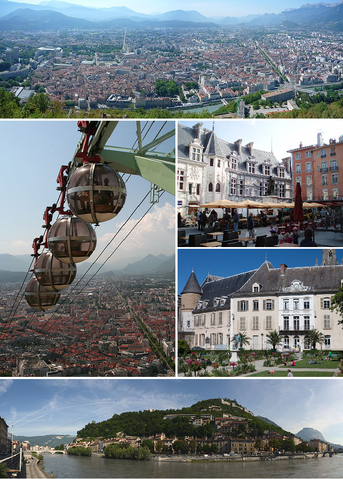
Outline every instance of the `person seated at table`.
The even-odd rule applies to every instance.
[[[293,228],[292,238],[293,244],[299,244],[299,237],[298,228],[296,227]]]
[[[276,244],[278,244],[278,235],[275,229],[272,228],[270,231],[271,238],[272,236],[274,240],[275,245]]]
[[[289,233],[286,233],[284,237],[285,241],[285,243],[291,243],[293,242],[292,238],[291,238]]]
[[[300,247],[317,247],[317,245],[312,239],[312,231],[310,228],[306,228],[304,232],[304,238],[300,243]]]

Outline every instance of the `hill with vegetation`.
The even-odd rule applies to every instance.
[[[265,430],[271,430],[271,425],[265,420],[255,416],[240,405],[234,400],[227,399],[221,400],[220,398],[200,401],[191,406],[176,410],[175,409],[163,410],[131,412],[127,412],[120,414],[114,414],[110,419],[96,423],[95,421],[88,424],[77,433],[78,439],[110,438],[114,437],[119,433],[132,436],[150,436],[163,433],[168,437],[176,436],[180,438],[187,436],[193,436],[199,438],[204,438],[211,435],[214,431],[213,425],[209,423],[196,427],[190,422],[189,417],[182,415],[194,415],[199,417],[205,414],[210,414],[214,417],[222,417],[225,413],[248,420],[254,436],[262,437]],[[289,434],[280,427],[275,425],[272,430],[284,434]],[[168,419],[162,419],[167,415],[178,415],[174,418]]]

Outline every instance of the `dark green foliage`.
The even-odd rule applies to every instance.
[[[74,446],[72,447],[67,449],[67,453],[70,455],[83,456],[91,456],[92,454],[92,450],[90,447],[78,446]]]
[[[1,463],[3,464],[0,464],[0,478],[6,478],[8,477],[7,472],[8,469],[5,464]]]
[[[155,92],[157,96],[162,97],[174,97],[178,95],[179,93],[179,88],[175,81],[173,80],[165,80],[157,79],[155,83]]]
[[[119,459],[142,460],[149,460],[151,457],[151,453],[148,447],[146,446],[141,447],[137,448],[125,445],[113,444],[107,445],[109,446],[104,447],[104,451],[105,457],[110,458]]]
[[[150,439],[146,439],[141,442],[141,447],[148,447],[151,453],[155,452],[154,451],[154,442]]]

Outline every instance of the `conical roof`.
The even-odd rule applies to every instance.
[[[199,294],[201,295],[202,294],[202,290],[195,275],[194,271],[193,270],[181,294],[190,293]]]

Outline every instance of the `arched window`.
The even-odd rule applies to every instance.
[[[216,186],[216,192],[220,192],[220,183],[217,183]]]
[[[208,191],[211,192],[213,191],[213,184],[211,183],[209,183],[208,187]]]

